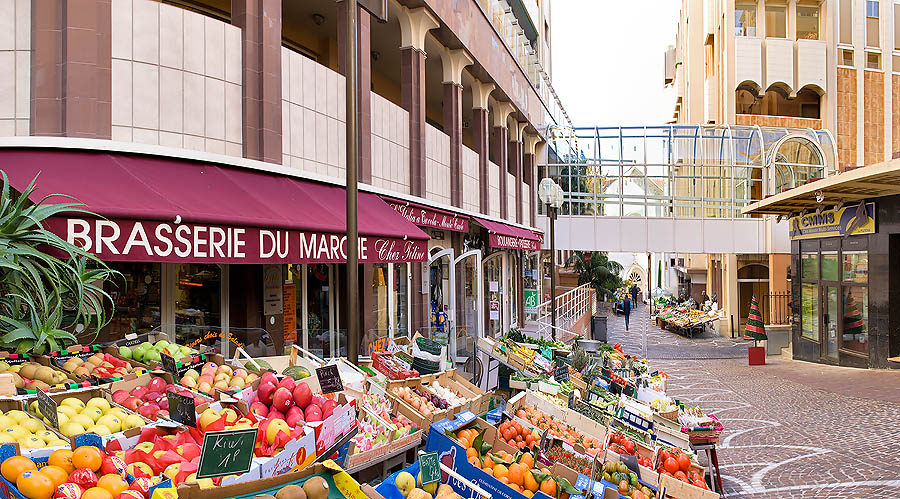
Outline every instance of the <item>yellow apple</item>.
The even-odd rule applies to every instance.
[[[63,400],[60,404],[62,406],[67,406],[72,407],[80,411],[82,409],[85,407],[85,403],[79,399],[72,397],[70,397]]]
[[[85,427],[80,424],[79,422],[70,421],[60,426],[59,430],[64,436],[69,437],[75,435],[80,434],[85,432]]]
[[[0,430],[6,429],[7,428],[16,424],[16,421],[8,416],[4,415],[0,415]]]
[[[11,436],[14,440],[18,441],[25,437],[30,435],[32,433],[19,425],[14,425],[4,430],[4,432]]]
[[[269,445],[274,444],[278,434],[281,433],[290,434],[290,428],[284,420],[278,419],[274,419],[270,421],[270,422],[266,430],[266,439]]]
[[[237,414],[234,410],[230,408],[225,408],[227,409],[222,410],[226,417],[226,422],[230,424],[236,422],[238,418]]]
[[[75,422],[79,424],[84,428],[87,428],[94,425],[94,419],[88,415],[82,414],[77,414],[70,417],[68,422]]]
[[[112,433],[109,428],[103,425],[98,424],[91,427],[86,431],[90,432],[95,433],[100,436],[110,435]]]
[[[205,429],[209,424],[221,418],[219,412],[211,408],[207,408],[201,415],[198,422],[201,428],[201,429]]]
[[[58,406],[57,410],[58,414],[65,414],[69,418],[78,414],[79,410],[73,407],[69,406]]]
[[[45,446],[45,442],[43,440],[32,435],[23,438],[18,441],[20,448],[31,449],[43,447]]]
[[[85,415],[91,418],[91,419],[95,424],[103,415],[103,411],[96,407],[86,407],[81,410],[80,414]]]
[[[18,410],[13,410],[6,413],[6,416],[12,419],[17,423],[30,418],[25,412]]]
[[[152,442],[141,442],[136,445],[134,449],[141,450],[146,453],[152,452],[154,445]],[[150,473],[151,476],[154,473]]]
[[[23,421],[19,424],[31,433],[35,433],[40,431],[45,430],[45,426],[39,421],[35,419],[30,418]]]
[[[96,424],[101,425],[107,428],[110,432],[114,433],[118,432],[122,430],[122,422],[116,416],[108,414],[101,417],[97,420]]]
[[[104,415],[111,407],[109,402],[105,399],[100,397],[96,397],[89,400],[86,405],[88,407],[95,407],[101,410]]]

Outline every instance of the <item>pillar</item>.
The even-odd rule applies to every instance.
[[[33,2],[31,17],[30,133],[34,135],[79,137],[105,139],[111,138],[111,0],[97,0],[90,2],[80,2],[73,0],[61,0],[56,2]]]
[[[473,59],[463,49],[451,50],[444,48],[441,53],[443,72],[443,121],[444,131],[450,137],[450,173],[451,203],[456,207],[462,207],[462,181],[463,175],[461,162],[462,148],[462,95],[463,89],[461,76],[463,68],[473,63]]]
[[[280,164],[282,160],[282,87],[281,64],[282,30],[282,5],[280,0],[231,0],[232,23],[241,29],[242,81],[242,130],[243,154],[246,158]]]
[[[500,177],[499,181],[500,193],[500,217],[504,219],[508,219],[508,195],[507,174],[508,147],[507,140],[507,118],[514,110],[513,106],[508,102],[495,102],[492,106],[494,115],[493,126],[493,138],[492,145],[494,149],[494,155],[497,163],[500,167]]]
[[[425,63],[424,38],[428,31],[440,27],[439,23],[426,7],[411,9],[402,6],[399,18],[401,30],[401,98],[402,106],[409,114],[410,180],[410,194],[424,198],[426,193],[425,130]]]
[[[357,128],[359,140],[357,146],[358,182],[368,184],[372,181],[371,139],[371,33],[371,15],[360,6],[357,12],[357,75],[358,81],[357,104]],[[341,74],[346,75],[346,8],[342,1],[337,3],[338,37],[338,70]],[[343,101],[344,97],[342,93],[338,98]]]
[[[490,125],[489,120],[489,96],[495,85],[491,83],[483,83],[475,79],[472,87],[473,101],[473,121],[472,125],[475,150],[479,158],[479,190],[480,212],[486,215],[490,213],[490,184],[489,157],[490,153],[489,146]]]
[[[522,187],[523,175],[523,139],[524,129],[528,126],[528,122],[517,122],[513,128],[510,128],[510,139],[508,151],[509,156],[508,161],[508,172],[514,175],[515,183],[514,187],[515,195],[515,221],[519,223],[524,223],[523,202],[523,191]]]
[[[537,191],[536,180],[536,146],[539,139],[538,135],[525,134],[523,142],[523,173],[524,181],[529,188],[529,213],[525,215],[526,224],[534,227],[536,223],[537,202],[536,189]]]

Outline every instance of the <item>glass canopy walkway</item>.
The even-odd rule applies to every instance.
[[[822,130],[730,125],[668,125],[670,126],[590,128],[554,128],[551,133],[551,151],[547,164],[539,166],[539,178],[551,177],[563,188],[566,198],[559,214],[575,216],[716,219],[745,218],[739,211],[749,203],[833,173],[836,168],[836,146],[830,131]]]

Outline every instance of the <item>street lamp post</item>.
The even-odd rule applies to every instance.
[[[539,185],[539,198],[541,202],[547,205],[550,228],[550,241],[551,289],[551,339],[556,340],[556,334],[557,310],[556,301],[556,258],[555,235],[555,222],[557,214],[557,210],[562,204],[564,194],[562,189],[555,181],[548,177],[542,179]]]
[[[358,238],[357,149],[358,143],[357,110],[358,77],[357,70],[357,39],[358,5],[356,0],[344,0],[347,16],[345,80],[346,115],[346,208],[347,230],[347,285],[348,289],[347,300],[348,310],[353,312],[347,316],[352,317],[358,309]],[[353,317],[348,322],[348,333],[347,356],[351,363],[358,363],[360,335],[358,317]]]

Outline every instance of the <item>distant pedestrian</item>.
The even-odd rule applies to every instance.
[[[623,310],[625,321],[626,331],[628,331],[629,327],[631,308],[631,301],[627,294],[623,300]]]
[[[632,299],[632,303],[635,305],[639,304],[638,297],[640,290],[636,284],[633,284],[631,288],[630,287],[630,292]]]

